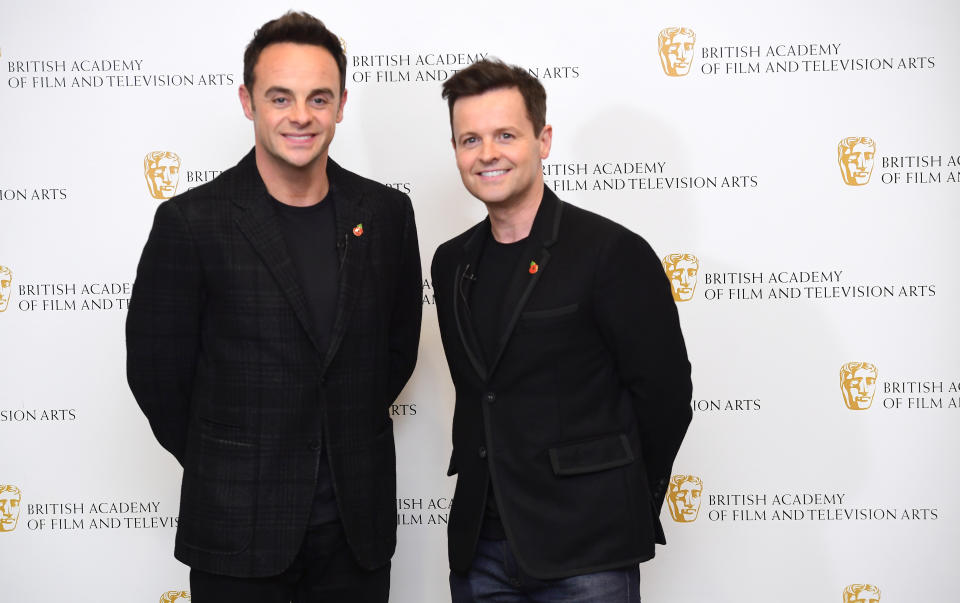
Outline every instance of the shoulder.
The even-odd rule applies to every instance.
[[[328,158],[328,177],[342,190],[345,195],[362,197],[365,204],[369,204],[374,208],[397,209],[412,212],[412,205],[409,196],[405,193],[355,173],[344,168],[332,160]]]
[[[237,164],[225,170],[215,178],[198,186],[189,189],[161,204],[161,208],[168,206],[165,211],[178,212],[188,218],[192,218],[206,215],[228,206],[237,195],[238,191],[242,188],[251,186],[250,182],[259,179],[259,175],[256,171],[251,152]]]
[[[589,244],[605,251],[627,248],[650,249],[649,245],[644,238],[627,227],[611,219],[564,201],[563,214],[561,218],[559,242],[564,242]]]

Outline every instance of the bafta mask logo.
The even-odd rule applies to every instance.
[[[167,151],[154,151],[147,154],[144,159],[144,174],[151,196],[156,199],[169,199],[175,195],[178,186],[181,161],[179,156],[175,153]]]
[[[855,186],[861,186],[868,183],[872,174],[876,149],[876,142],[868,137],[848,137],[841,140],[838,145],[838,160],[844,182],[848,185]]]
[[[843,603],[879,603],[881,598],[880,595],[880,589],[876,586],[868,584],[851,584],[844,589],[843,598]]]
[[[659,34],[658,40],[660,61],[666,76],[684,76],[688,74],[694,57],[695,33],[691,29],[684,27],[669,27],[662,30]]]
[[[180,591],[172,590],[165,593],[160,599],[160,603],[173,603],[178,601],[183,602],[192,600],[191,596],[188,591]]]
[[[675,522],[687,523],[695,521],[699,512],[703,485],[701,478],[694,475],[672,475],[667,496],[667,501],[671,516]]]
[[[20,512],[21,492],[17,486],[11,485],[0,485],[0,533],[13,531],[17,526]]]
[[[697,282],[697,277],[699,266],[699,262],[696,256],[689,254],[674,253],[666,256],[662,259],[662,264],[670,281],[674,300],[678,302],[689,301],[693,298],[694,292]]]
[[[878,370],[876,366],[867,362],[848,362],[842,366],[840,371],[842,392],[846,406],[852,410],[864,410],[870,408],[875,393]]]
[[[9,267],[0,266],[0,312],[4,312],[6,310],[10,300],[12,288],[12,272]]]

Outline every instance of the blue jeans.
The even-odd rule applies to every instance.
[[[637,566],[599,572],[558,579],[542,580],[531,577],[520,569],[506,540],[489,540],[479,539],[472,567],[466,576],[450,573],[452,603],[490,602],[495,603],[561,603],[640,603],[639,570]]]

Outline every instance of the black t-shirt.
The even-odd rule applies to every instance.
[[[335,211],[336,195],[332,185],[328,195],[319,203],[305,207],[290,206],[273,199],[281,230],[301,288],[305,298],[312,328],[318,337],[322,350],[326,353],[335,319],[339,289],[338,274],[339,262],[336,244],[336,232]],[[311,526],[335,520],[338,515],[325,444],[321,448],[315,495],[309,522]],[[322,426],[318,425],[318,432],[322,434]]]
[[[495,360],[499,340],[505,326],[506,317],[504,313],[510,309],[504,307],[504,300],[511,282],[519,265],[526,239],[506,244],[497,242],[489,233],[475,273],[476,280],[470,294],[470,310],[473,321],[473,326],[488,366]],[[483,538],[493,540],[506,539],[500,518],[495,493],[491,482],[488,491],[484,521],[480,532]]]
[[[338,273],[339,263],[336,244],[335,209],[336,197],[333,188],[321,202],[310,206],[302,207],[287,205],[274,200],[281,228],[290,257],[294,265],[299,284],[305,296],[314,332],[318,335],[322,350],[326,352],[335,318],[338,295]]]

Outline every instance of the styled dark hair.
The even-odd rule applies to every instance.
[[[532,123],[535,134],[539,136],[546,123],[546,92],[541,82],[522,67],[509,65],[497,59],[483,59],[456,73],[444,82],[442,89],[442,98],[447,99],[452,129],[452,117],[454,104],[459,98],[482,94],[491,90],[507,88],[517,88],[523,98],[528,117]]]
[[[244,85],[252,93],[254,78],[254,68],[264,48],[271,44],[286,42],[319,46],[329,51],[338,65],[340,77],[340,93],[344,92],[346,77],[346,56],[340,39],[325,26],[322,21],[305,12],[290,11],[279,18],[267,22],[256,31],[253,38],[247,46],[244,53],[244,71],[243,75]]]

